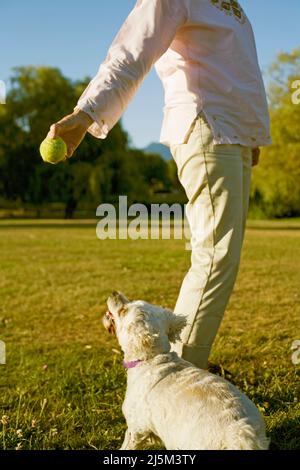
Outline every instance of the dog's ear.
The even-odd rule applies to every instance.
[[[177,315],[172,312],[173,311],[167,310],[166,311],[168,318],[169,322],[167,334],[170,342],[174,343],[178,340],[180,340],[180,334],[183,329],[186,325],[187,324],[186,317],[182,315]]]
[[[137,357],[143,360],[148,359],[153,351],[156,342],[159,335],[155,332],[153,328],[145,320],[144,312],[143,314],[141,311],[136,320],[130,327],[128,331],[130,335],[130,342],[127,353],[133,357]]]

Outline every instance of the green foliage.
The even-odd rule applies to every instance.
[[[119,122],[111,131],[108,139],[98,140],[88,134],[72,159],[67,163],[54,166],[43,163],[39,154],[39,144],[44,138],[51,124],[71,112],[89,80],[74,82],[64,77],[58,69],[42,67],[19,67],[14,70],[6,105],[1,107],[0,118],[1,133],[0,138],[0,187],[2,199],[12,200],[39,205],[46,203],[59,202],[66,204],[66,210],[70,216],[80,201],[89,201],[96,206],[103,201],[116,201],[119,194],[126,194],[130,200],[148,201],[150,196],[157,192],[170,190],[170,180],[168,176],[167,165],[159,155],[147,155],[142,152],[130,148],[128,136]]]
[[[73,158],[65,164],[51,166],[42,162],[38,151],[40,143],[46,135],[50,124],[71,112],[89,79],[73,82],[62,75],[58,69],[43,67],[19,67],[14,70],[6,106],[0,106],[0,192],[2,201],[19,201],[20,205],[28,203],[38,206],[49,203],[64,203],[66,208],[66,217],[71,217],[79,203],[91,203],[94,207],[103,202],[116,202],[120,194],[127,194],[129,202],[149,203],[153,201],[166,200],[167,193],[175,200],[185,201],[184,192],[178,180],[176,166],[173,160],[166,162],[157,154],[148,154],[130,147],[130,139],[119,122],[111,131],[108,139],[99,140],[87,135]],[[300,77],[300,47],[293,52],[279,54],[278,59],[270,68],[269,95],[273,145],[263,149],[260,165],[254,169],[251,193],[250,215],[259,218],[265,217],[272,218],[300,216],[300,105],[292,104],[293,82]]]
[[[257,206],[266,217],[279,217],[296,216],[300,214],[300,105],[295,105],[292,101],[292,95],[294,91],[292,84],[295,80],[300,78],[300,48],[289,54],[280,54],[276,63],[270,69],[271,81],[269,90],[273,145],[264,149],[262,155],[260,165],[255,169],[252,187],[252,205]]]

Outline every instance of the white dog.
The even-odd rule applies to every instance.
[[[170,450],[184,450],[267,449],[269,442],[266,436],[263,418],[253,403],[235,387],[227,381],[204,370],[199,369],[182,359],[175,353],[170,351],[170,343],[179,339],[179,335],[186,322],[185,318],[163,308],[154,306],[142,301],[131,302],[120,293],[115,292],[107,299],[108,311],[104,319],[104,325],[111,332],[115,332],[124,354],[124,366],[128,370],[127,389],[123,407],[123,411],[128,427],[122,449],[132,450],[145,448],[149,443],[158,442]]]

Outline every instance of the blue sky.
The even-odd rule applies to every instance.
[[[106,55],[109,45],[128,14],[135,4],[135,0],[91,0],[87,1],[69,0],[1,0],[0,9],[1,24],[0,33],[0,79],[7,81],[11,74],[11,67],[22,65],[45,65],[59,67],[66,76],[75,79],[94,75]],[[261,69],[266,69],[280,51],[290,51],[300,45],[299,25],[300,13],[300,0],[240,0],[252,22],[256,37]],[[122,119],[125,128],[130,134],[133,144],[142,148],[153,141],[158,141],[162,119],[163,93],[161,84],[154,69],[143,83],[134,100],[129,106]],[[75,104],[70,103],[70,112]]]

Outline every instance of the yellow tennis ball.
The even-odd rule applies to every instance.
[[[41,143],[40,148],[40,153],[44,161],[52,164],[56,164],[64,160],[66,156],[67,152],[67,148],[66,144],[62,138],[59,137],[54,139],[47,138]]]

